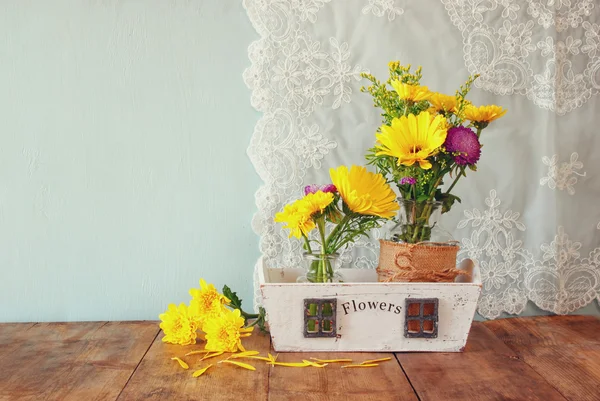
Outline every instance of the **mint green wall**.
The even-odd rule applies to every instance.
[[[250,107],[250,93],[242,81],[242,71],[248,66],[247,47],[257,37],[239,0],[177,0],[161,1],[114,0],[92,1],[58,0],[19,0],[0,3],[0,321],[33,321],[153,319],[171,302],[188,301],[188,291],[202,277],[220,286],[227,283],[251,304],[253,266],[258,256],[258,239],[249,226],[255,209],[254,194],[260,182],[245,152],[259,114]]]

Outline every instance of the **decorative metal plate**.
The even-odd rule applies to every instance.
[[[336,322],[337,298],[329,298],[327,299],[305,299],[303,311],[304,315],[304,320],[303,333],[305,338],[336,337]]]
[[[407,298],[406,301],[404,334],[405,338],[437,338],[438,332],[438,310],[439,302],[438,298],[428,298],[424,299],[412,298]]]

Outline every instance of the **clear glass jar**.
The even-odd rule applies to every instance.
[[[342,278],[338,270],[340,262],[338,253],[328,254],[304,253],[303,256],[306,270],[304,275],[297,280],[299,282],[324,283],[341,282]]]
[[[441,216],[442,206],[442,202],[434,201],[430,201],[418,202],[414,200],[406,200],[398,198],[400,209],[398,214],[397,223],[390,230],[387,236],[388,241],[416,244],[432,242],[439,243],[451,243],[456,246],[457,242],[447,230],[441,226],[439,221]]]

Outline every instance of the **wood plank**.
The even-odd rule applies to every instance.
[[[13,354],[18,347],[22,344],[25,332],[35,325],[35,323],[4,323],[0,325],[0,360],[5,357]]]
[[[485,323],[502,339],[515,350],[521,359],[541,375],[562,394],[570,400],[595,401],[600,399],[600,341],[597,334],[600,330],[600,320],[587,316],[554,316],[523,319],[507,319]]]
[[[118,395],[159,331],[156,322],[87,322],[85,323],[48,323],[38,324],[17,336],[22,342],[10,357],[0,358],[0,400],[114,400]]]
[[[239,400],[250,401],[267,399],[269,366],[263,361],[247,359],[242,361],[256,366],[256,371],[251,371],[229,365],[215,365],[218,361],[223,359],[227,355],[201,362],[202,355],[184,356],[189,351],[203,349],[204,344],[198,344],[190,346],[181,346],[166,344],[161,341],[162,333],[157,338],[129,382],[117,400],[201,400],[222,401]],[[270,336],[261,333],[257,330],[252,336],[244,339],[243,343],[247,350],[257,350],[266,355],[270,348]],[[210,364],[215,364],[205,374],[197,378],[191,377],[194,371]],[[176,361],[170,359],[175,356],[180,357],[190,365],[189,371],[182,369]]]
[[[269,386],[269,401],[284,401],[300,399],[310,401],[341,400],[356,401],[418,400],[414,392],[393,354],[387,353],[279,353],[278,362],[300,362],[311,357],[323,359],[335,359],[346,358],[353,359],[355,364],[365,360],[392,357],[392,361],[382,362],[378,367],[366,368],[342,368],[340,363],[330,364],[324,368],[296,368],[276,366],[271,367]]]
[[[502,319],[485,322],[486,327],[493,331],[495,335],[516,351],[525,350],[534,347],[542,346],[599,345],[598,334],[600,330],[600,319],[592,316],[541,316],[534,317]]]
[[[503,342],[498,340],[495,334],[481,322],[473,322],[471,328],[466,346],[464,352],[470,352],[493,351],[496,353],[508,356],[517,356],[516,352],[509,347]]]
[[[461,353],[416,353],[412,354],[400,353],[396,354],[413,387],[422,401],[455,400],[459,401],[474,400],[482,401],[487,400],[565,400],[565,398],[542,377],[528,365],[517,358],[516,354],[481,324],[474,324],[465,351]]]

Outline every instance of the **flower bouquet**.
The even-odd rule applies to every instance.
[[[476,77],[471,75],[454,96],[429,91],[427,87],[420,85],[422,75],[420,67],[412,74],[410,65],[404,66],[395,61],[389,63],[389,79],[383,83],[370,74],[361,75],[372,83],[361,91],[371,93],[375,106],[382,109],[383,123],[377,131],[375,146],[368,151],[366,158],[388,181],[396,185],[400,194],[400,211],[397,224],[391,231],[390,239],[395,245],[382,241],[380,260],[380,279],[387,281],[407,280],[412,281],[452,281],[460,272],[454,269],[458,245],[445,230],[441,229],[437,221],[439,214],[448,212],[456,201],[460,202],[460,198],[451,193],[460,178],[466,175],[467,169],[475,171],[481,154],[480,136],[488,124],[504,115],[506,111],[495,105],[475,107],[466,98]],[[448,187],[444,188],[446,176],[452,180]],[[424,265],[425,269],[419,269],[418,265]]]
[[[366,167],[352,166],[349,170],[345,165],[329,171],[332,183],[322,186],[310,185],[305,188],[305,196],[285,206],[283,211],[276,214],[274,221],[284,223],[284,228],[290,229],[290,237],[302,238],[304,242],[305,258],[308,263],[306,275],[302,279],[311,282],[323,283],[341,281],[334,266],[338,250],[362,236],[368,236],[368,231],[381,226],[383,221],[393,218],[399,207],[395,199],[397,197],[382,175],[366,171]]]

